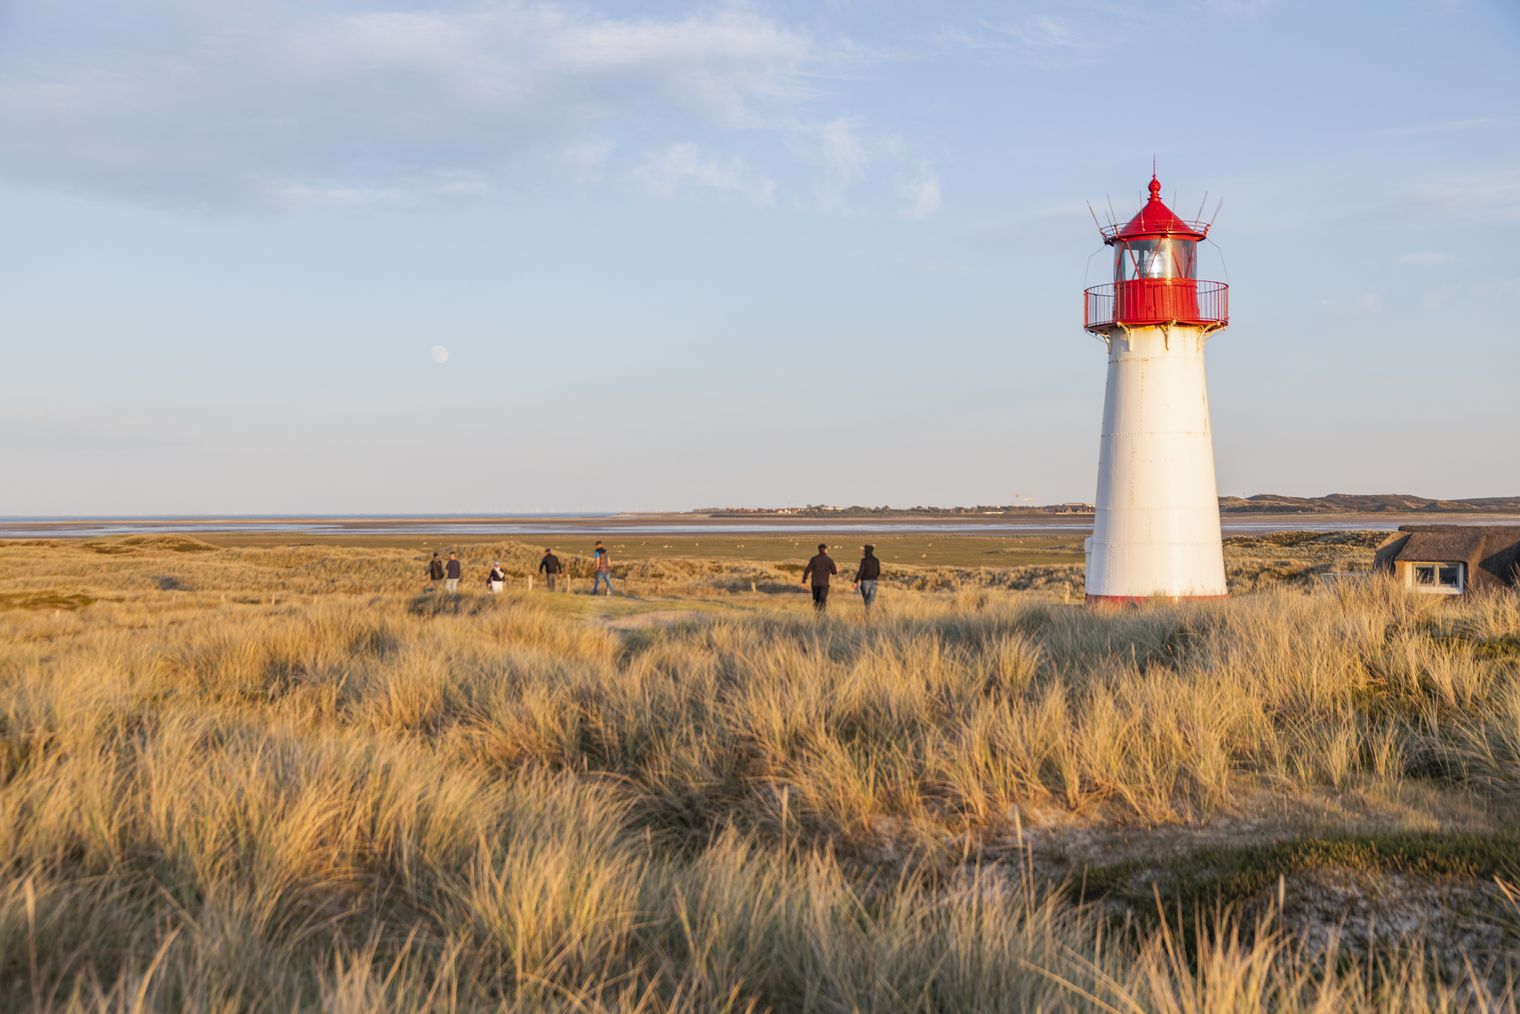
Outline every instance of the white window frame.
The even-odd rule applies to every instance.
[[[1406,565],[1406,586],[1415,591],[1426,594],[1460,595],[1465,592],[1466,578],[1466,564],[1458,561],[1409,561]],[[1440,570],[1452,567],[1456,568],[1457,578],[1455,585],[1440,583]],[[1419,571],[1424,568],[1432,568],[1434,580],[1430,583],[1422,583],[1419,579]]]

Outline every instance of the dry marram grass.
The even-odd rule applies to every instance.
[[[0,1007],[11,1009],[1025,1010],[1441,1010],[1510,1004],[1520,929],[1513,816],[1520,797],[1520,596],[1433,602],[1375,582],[1258,591],[1219,605],[1091,613],[998,574],[950,583],[909,572],[867,626],[842,602],[818,621],[799,597],[765,593],[783,572],[664,561],[643,576],[643,598],[418,593],[421,556],[397,550],[212,549],[183,540],[0,545],[0,754]],[[1381,935],[1332,924],[1314,906],[1348,884],[1369,913],[1408,921],[1395,895],[1427,899],[1426,917]],[[500,545],[487,551],[529,572],[533,549]]]

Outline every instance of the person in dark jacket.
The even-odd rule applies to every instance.
[[[445,567],[445,587],[446,591],[457,594],[459,590],[459,583],[461,576],[461,563],[458,559],[456,554],[451,552]]]
[[[553,552],[552,548],[546,548],[539,565],[539,571],[545,575],[547,590],[551,592],[555,592],[557,575],[561,573],[563,568],[560,560]]]
[[[827,544],[819,544],[817,554],[809,560],[804,570],[801,583],[806,587],[811,577],[811,586],[814,608],[819,612],[826,611],[830,577],[838,572],[835,562],[827,555]]]
[[[865,610],[869,612],[874,603],[881,571],[879,559],[874,555],[874,545],[863,545],[863,557],[857,568],[854,583],[861,593]]]
[[[504,588],[505,578],[505,573],[501,566],[500,561],[496,561],[493,565],[486,580],[487,587],[492,593],[500,594]]]
[[[430,584],[430,590],[436,590],[437,582],[443,580],[445,575],[445,569],[438,552],[434,552],[427,568],[427,573]]]

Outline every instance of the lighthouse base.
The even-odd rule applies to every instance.
[[[1172,604],[1186,602],[1218,601],[1228,598],[1228,593],[1220,594],[1169,596],[1163,595],[1141,596],[1087,594],[1085,600],[1086,606],[1098,608],[1120,608],[1137,607],[1148,604]]]

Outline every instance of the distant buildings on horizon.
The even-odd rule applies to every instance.
[[[923,505],[903,508],[884,506],[872,507],[857,505],[847,507],[823,504],[781,508],[717,507],[699,508],[689,513],[719,517],[728,516],[780,516],[813,517],[848,515],[972,515],[999,516],[1013,514],[1047,513],[1052,514],[1091,514],[1094,510],[1092,503],[1068,502],[1054,505],[988,505],[943,507]]]
[[[1314,514],[1403,513],[1409,514],[1482,513],[1507,514],[1520,512],[1520,496],[1511,496],[1453,499],[1435,499],[1406,494],[1337,494],[1318,497],[1298,497],[1276,494],[1258,494],[1248,497],[1220,496],[1220,511],[1227,513]],[[815,517],[908,515],[991,516],[1043,514],[1093,514],[1095,509],[1092,503],[1074,501],[1045,505],[988,505],[943,507],[919,506],[900,508],[886,506],[872,507],[858,505],[846,507],[823,504],[781,508],[717,507],[701,508],[688,513],[717,517],[734,516],[774,516]]]

